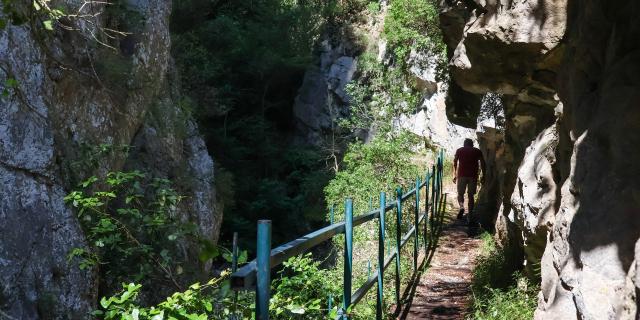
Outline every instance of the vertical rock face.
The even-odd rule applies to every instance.
[[[527,149],[518,170],[515,189],[511,197],[511,208],[514,214],[510,216],[523,232],[524,249],[526,262],[527,274],[534,274],[539,265],[546,244],[547,234],[554,223],[556,210],[559,206],[558,197],[561,181],[555,180],[560,177],[554,172],[557,161],[556,154],[559,139],[557,130],[557,126],[551,126],[540,133]]]
[[[640,102],[640,26],[635,22],[640,12],[640,4],[635,1],[514,1],[506,3],[487,1],[485,14],[468,13],[469,19],[446,18],[449,24],[442,30],[459,33],[460,28],[451,25],[452,21],[465,21],[463,36],[451,35],[450,39],[459,38],[451,63],[454,79],[462,89],[475,93],[494,90],[510,95],[506,107],[504,202],[499,220],[505,224],[498,236],[520,244],[529,268],[541,265],[542,286],[536,319],[638,319],[638,240],[640,236],[640,155],[635,151],[639,142],[640,116],[637,106]]]
[[[536,315],[538,319],[561,318],[563,314],[590,319],[637,319],[638,295],[638,283],[632,267],[638,260],[636,244],[640,235],[640,169],[640,154],[635,151],[640,140],[640,111],[637,107],[640,103],[640,38],[640,27],[637,22],[640,6],[637,1],[594,1],[570,3],[567,37],[568,41],[559,80],[559,94],[564,103],[564,120],[573,145],[570,162],[570,173],[562,186],[562,198],[551,238],[543,260],[553,266],[543,277],[543,296]]]
[[[321,45],[319,66],[310,68],[305,74],[302,86],[299,90],[293,109],[296,120],[297,136],[301,142],[316,145],[321,144],[323,139],[334,127],[333,123],[337,117],[347,115],[348,97],[344,87],[352,80],[357,68],[357,59],[353,48],[348,43],[340,43],[334,47],[327,39]]]
[[[203,236],[215,242],[221,218],[215,207],[215,191],[213,187],[213,164],[193,124],[185,120],[187,128],[182,132],[174,128],[161,135],[150,134],[160,131],[159,124],[148,117],[151,107],[165,101],[168,107],[155,113],[157,117],[176,123],[176,108],[165,89],[170,85],[166,76],[170,62],[168,19],[170,11],[170,0],[123,1],[121,25],[128,25],[134,34],[121,40],[119,53],[95,43],[89,33],[98,31],[85,25],[81,31],[47,31],[36,23],[8,27],[0,32],[0,83],[14,78],[18,85],[5,97],[0,98],[0,228],[0,311],[17,319],[36,319],[40,318],[73,319],[86,318],[94,306],[98,289],[94,270],[82,270],[65,258],[72,248],[87,246],[75,215],[64,203],[63,198],[79,177],[141,166],[151,174],[193,181],[182,189],[190,199],[183,211],[194,216],[185,216],[199,224]],[[87,164],[79,149],[84,144],[133,145],[135,150],[146,149],[147,157],[155,159],[156,167],[141,165],[140,158],[115,155],[101,160],[95,169]],[[111,27],[115,18],[103,5],[95,4],[85,9],[103,13],[94,21],[97,27]],[[176,170],[175,163],[187,162],[186,170]],[[70,12],[77,9],[77,2],[68,1]]]
[[[357,77],[358,65],[358,57],[363,48],[356,48],[355,44],[347,39],[342,39],[333,44],[328,39],[320,44],[319,64],[306,71],[303,83],[300,88],[293,108],[298,141],[304,143],[318,145],[323,143],[337,127],[335,121],[339,118],[349,115],[349,96],[345,90],[346,85]],[[435,146],[443,148],[451,155],[462,145],[465,138],[476,140],[476,121],[465,127],[447,120],[446,102],[449,85],[441,82],[437,78],[438,57],[432,53],[412,51],[407,62],[407,75],[416,83],[416,89],[422,93],[422,104],[417,106],[414,114],[391,119],[395,128],[408,130],[419,136],[428,138]],[[367,17],[366,24],[357,27],[369,34],[371,42],[375,44],[378,62],[387,60],[386,43],[382,35],[387,5],[383,3],[380,14]],[[358,132],[366,141],[369,133]]]
[[[477,134],[478,145],[484,155],[486,164],[486,171],[484,174],[485,181],[478,195],[478,199],[476,207],[479,222],[483,228],[490,231],[494,229],[497,217],[498,211],[502,202],[502,189],[504,177],[504,134],[495,128],[489,127],[482,127]]]
[[[428,98],[424,99],[417,112],[408,116],[402,116],[394,121],[398,127],[403,128],[419,136],[425,137],[436,146],[444,149],[448,155],[453,156],[458,148],[463,146],[464,139],[468,138],[476,141],[476,129],[462,127],[451,122],[447,119],[445,99],[447,95],[446,87],[440,83],[434,82],[433,86],[439,86],[440,88]]]

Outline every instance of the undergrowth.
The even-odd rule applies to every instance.
[[[536,296],[539,289],[538,285],[531,283],[528,279],[518,272],[510,272],[505,263],[504,254],[502,250],[496,246],[495,241],[489,233],[483,233],[482,238],[483,242],[481,255],[475,270],[472,286],[474,300],[471,312],[467,319],[488,320],[507,320],[532,319],[537,300]]]

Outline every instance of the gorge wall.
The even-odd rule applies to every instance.
[[[640,289],[637,263],[640,256],[640,195],[640,154],[635,150],[639,140],[640,66],[640,26],[636,21],[640,8],[636,1],[491,0],[477,2],[480,8],[469,8],[470,1],[443,1],[441,17],[442,28],[451,51],[450,67],[454,82],[468,95],[495,92],[504,93],[506,122],[503,178],[500,210],[497,236],[512,255],[512,263],[523,263],[530,274],[541,273],[542,285],[535,317],[539,319],[637,319]],[[473,120],[462,111],[478,107],[467,105],[448,108],[451,119]]]
[[[305,72],[304,81],[298,92],[293,109],[295,117],[296,135],[298,142],[316,145],[326,144],[340,131],[338,120],[342,117],[348,117],[350,113],[350,98],[346,88],[349,83],[357,81],[362,71],[359,67],[358,60],[362,54],[373,54],[379,62],[391,68],[392,53],[388,52],[387,41],[384,34],[385,20],[389,5],[388,1],[380,1],[380,12],[366,14],[363,22],[351,25],[349,32],[339,31],[327,34],[319,46],[319,61]],[[412,112],[388,119],[396,130],[406,130],[426,139],[435,147],[445,149],[450,156],[462,145],[465,138],[476,140],[476,127],[468,128],[451,122],[447,117],[446,102],[449,84],[438,78],[438,57],[434,53],[413,51],[406,62],[406,78],[403,82],[407,91],[413,82],[420,95],[419,104],[414,107]],[[370,128],[354,133],[365,142],[375,134],[376,128]],[[368,44],[364,47],[356,42],[363,40],[350,34],[366,34]]]
[[[115,13],[101,4],[85,4],[81,12],[92,16],[86,21],[76,21],[78,30],[66,30],[55,25],[53,31],[45,30],[38,19],[0,29],[0,83],[15,78],[16,86],[0,99],[0,233],[2,237],[0,244],[0,308],[2,315],[20,319],[54,318],[59,319],[81,319],[96,307],[98,284],[95,268],[80,270],[76,264],[67,260],[70,249],[88,246],[75,214],[62,198],[77,184],[79,178],[120,170],[139,169],[153,176],[180,181],[176,187],[187,199],[178,211],[182,219],[195,222],[202,237],[215,243],[221,221],[221,212],[216,206],[213,165],[194,122],[174,103],[175,85],[172,76],[168,20],[171,8],[170,1],[133,0],[122,2],[121,11]],[[80,151],[82,146],[97,146],[102,144],[132,146],[131,153],[113,153],[92,167]],[[132,33],[113,45],[120,48],[113,50],[97,43],[93,38],[103,28],[125,28]],[[204,272],[207,266],[201,265],[193,251],[185,247],[185,259]],[[66,1],[62,5],[70,12],[78,11],[82,2]],[[7,18],[6,11],[0,17]]]

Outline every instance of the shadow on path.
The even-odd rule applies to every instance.
[[[469,306],[471,302],[471,283],[473,271],[480,248],[481,240],[477,238],[471,238],[467,236],[467,227],[461,221],[454,219],[458,209],[456,205],[447,208],[444,219],[439,239],[439,243],[434,244],[436,247],[435,251],[431,250],[426,260],[428,268],[419,268],[420,272],[414,276],[421,278],[412,286],[407,288],[403,297],[402,309],[397,311],[395,315],[398,319],[464,319],[469,311]]]

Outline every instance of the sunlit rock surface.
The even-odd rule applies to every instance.
[[[437,82],[433,84],[441,88],[424,101],[416,113],[408,116],[402,116],[394,121],[395,125],[399,127],[410,131],[419,136],[426,137],[437,148],[443,148],[449,156],[453,156],[458,148],[462,147],[465,139],[469,138],[476,141],[476,129],[467,128],[454,124],[448,120],[446,112],[446,105],[445,100],[447,95],[445,86]]]

